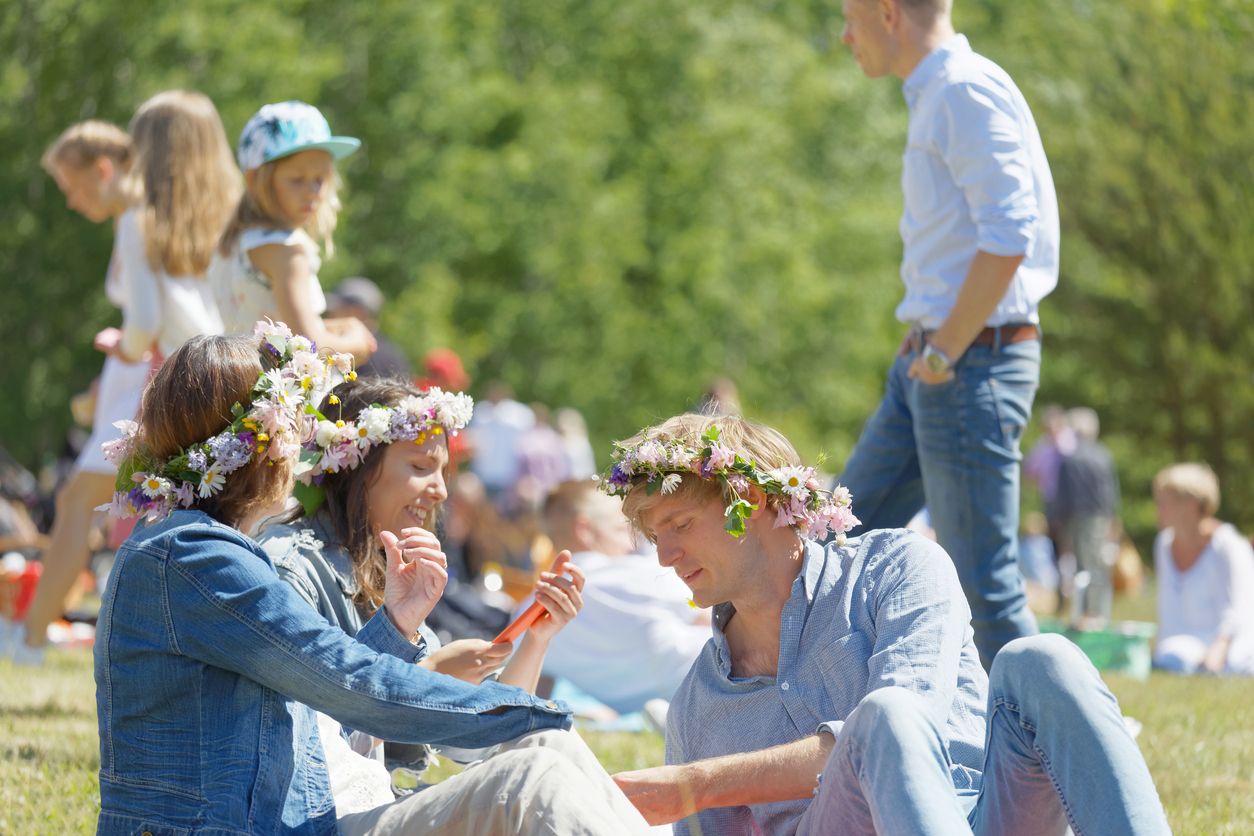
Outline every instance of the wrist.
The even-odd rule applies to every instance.
[[[383,610],[389,621],[401,636],[411,643],[416,645],[421,639],[421,634],[419,631],[420,624],[410,629],[398,619],[392,610],[384,603]]]

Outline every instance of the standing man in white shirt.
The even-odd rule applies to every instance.
[[[588,479],[560,483],[548,496],[544,506],[544,526],[556,549],[570,549],[573,561],[587,574],[581,614],[550,642],[543,671],[567,680],[619,713],[639,711],[649,699],[669,700],[710,637],[709,611],[692,608],[689,588],[672,572],[659,566],[655,559],[634,553],[635,540],[618,498],[599,492],[596,480]]]
[[[954,560],[972,611],[976,642],[985,667],[1007,641],[1037,632],[1016,565],[1021,456],[1019,446],[1039,380],[1040,346],[1038,303],[1055,287],[1058,274],[1059,226],[1056,196],[1041,139],[1026,101],[1004,70],[971,50],[966,38],[953,32],[950,0],[843,0],[843,39],[868,77],[900,77],[909,111],[908,139],[903,159],[902,276],[906,293],[895,314],[909,328],[889,374],[884,399],[868,422],[839,480],[857,496],[864,530],[903,526],[924,504],[929,509],[939,541]]]

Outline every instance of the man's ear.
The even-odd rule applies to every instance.
[[[878,0],[878,11],[885,30],[889,32],[894,32],[900,24],[904,11],[901,7],[901,0]]]
[[[108,184],[112,181],[116,171],[116,168],[112,159],[106,155],[100,155],[94,162],[94,166],[96,175],[100,184]]]
[[[749,515],[748,519],[757,521],[770,511],[767,506],[767,497],[764,491],[757,485],[751,483],[745,497],[755,508]]]
[[[257,175],[257,169],[251,169],[244,172],[243,173],[246,185],[251,189],[255,183]]]
[[[596,539],[596,532],[589,517],[585,514],[577,514],[574,518],[571,528],[573,551],[586,551],[593,550]]]

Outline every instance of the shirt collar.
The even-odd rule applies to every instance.
[[[914,69],[903,83],[903,92],[908,104],[912,104],[929,82],[939,74],[950,56],[961,53],[969,53],[971,49],[967,38],[961,34],[955,34],[924,57]]]

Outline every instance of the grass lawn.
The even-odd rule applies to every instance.
[[[1155,673],[1147,683],[1112,675],[1107,679],[1127,714],[1139,718],[1144,727],[1139,740],[1176,834],[1254,834],[1254,684],[1251,680],[1189,679]],[[98,806],[98,751],[90,652],[54,651],[43,668],[31,671],[0,660],[0,833],[92,833]],[[662,740],[654,734],[584,734],[610,772],[661,763]],[[443,777],[454,771],[444,767],[434,777]]]

